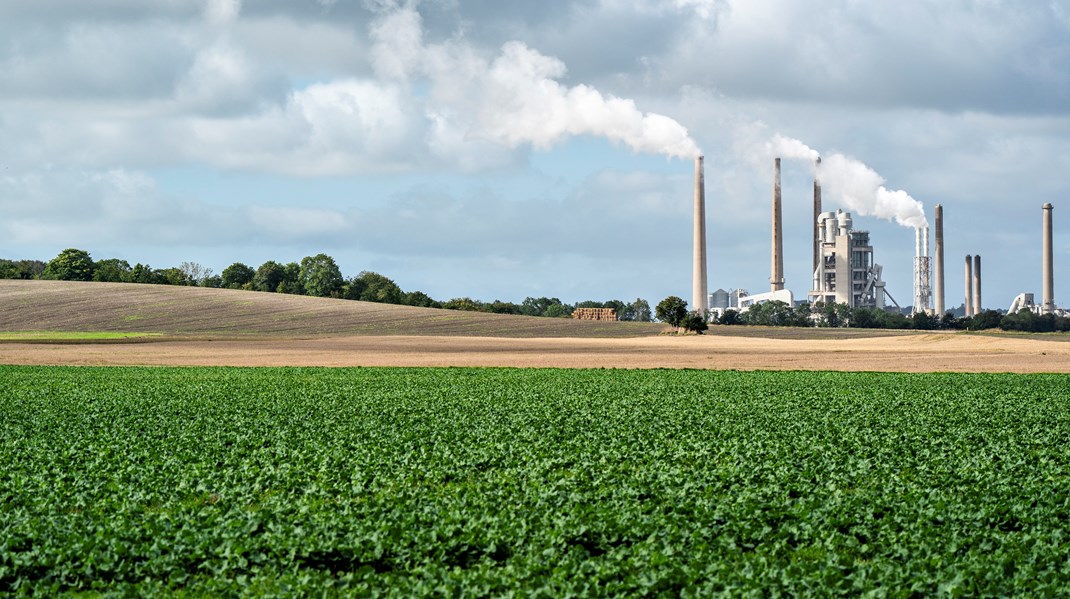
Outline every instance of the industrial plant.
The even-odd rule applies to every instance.
[[[876,262],[874,247],[869,231],[855,229],[851,212],[823,210],[821,181],[818,175],[822,159],[817,158],[814,163],[812,243],[812,278],[806,300],[811,304],[843,304],[848,306],[901,311],[901,307],[889,292],[882,277],[883,267]],[[795,305],[794,294],[785,286],[781,177],[781,157],[773,159],[773,187],[771,211],[771,271],[768,292],[753,294],[739,288],[709,292],[707,282],[704,160],[699,156],[695,161],[694,218],[694,246],[692,311],[719,316],[727,309],[745,311],[757,304],[775,300]],[[911,314],[922,313],[940,317],[946,312],[945,289],[943,206],[935,205],[935,253],[930,255],[928,224],[916,226]],[[1007,310],[1012,314],[1024,309],[1037,314],[1070,315],[1055,305],[1053,290],[1052,204],[1046,202],[1043,206],[1042,237],[1043,241],[1042,298],[1040,304],[1035,303],[1033,293],[1020,293]],[[965,317],[982,314],[981,255],[966,255],[965,260],[964,299]]]

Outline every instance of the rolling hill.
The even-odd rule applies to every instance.
[[[40,331],[131,332],[159,333],[167,337],[278,337],[285,338],[374,335],[477,336],[492,337],[582,337],[603,338],[652,336],[661,333],[667,327],[656,323],[601,322],[468,312],[238,290],[116,283],[0,280],[0,331]]]

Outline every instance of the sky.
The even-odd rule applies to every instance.
[[[944,205],[947,306],[962,304],[964,255],[982,255],[985,307],[1006,309],[1018,292],[1041,293],[1041,204],[1054,204],[1056,303],[1070,305],[1070,156],[1070,0],[907,0],[892,3],[851,0],[411,0],[16,0],[0,4],[0,258],[49,260],[67,247],[164,268],[194,261],[219,272],[232,263],[292,262],[322,252],[334,257],[346,277],[369,269],[440,300],[461,297],[518,302],[529,296],[558,297],[565,301],[691,298],[693,157],[705,155],[709,288],[769,290],[772,156],[782,155],[786,286],[800,299],[811,286],[812,149],[830,164],[850,165],[825,187],[824,209],[851,209],[856,229],[868,229],[889,291],[902,306],[912,303],[913,225]],[[880,185],[887,194],[865,196]]]

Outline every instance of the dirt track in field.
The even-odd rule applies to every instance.
[[[783,329],[752,327],[715,327],[705,336],[663,334],[665,326],[646,323],[605,323],[451,311],[241,291],[143,285],[44,281],[0,281],[0,331],[115,331],[160,333],[150,340],[47,343],[0,342],[0,364],[291,366],[451,366],[669,368],[868,371],[1047,372],[1070,373],[1070,335],[1030,336],[835,329]]]
[[[1025,339],[954,334],[931,334],[853,339],[779,339],[715,336],[669,336],[623,339],[584,339],[550,338],[522,339],[467,337],[358,336],[309,339],[202,340],[96,344],[0,344],[0,364],[291,366],[452,366],[664,368],[938,372],[1049,372],[1070,373],[1070,343]]]

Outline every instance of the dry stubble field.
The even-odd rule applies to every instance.
[[[292,366],[486,366],[735,369],[936,372],[1070,372],[1070,346],[1065,335],[1011,335],[733,327],[715,327],[705,336],[668,335],[662,325],[637,323],[604,323],[459,312],[252,292],[143,285],[38,281],[0,281],[0,332],[46,331],[154,333],[152,337],[121,340],[51,342],[13,338],[0,341],[0,364]]]

